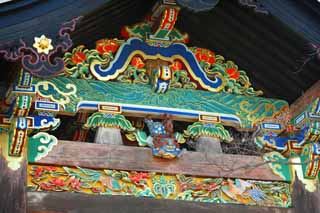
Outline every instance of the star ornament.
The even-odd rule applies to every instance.
[[[48,54],[50,50],[54,50],[53,49],[52,43],[51,45],[52,40],[48,38],[44,35],[41,35],[41,37],[36,37],[34,38],[35,42],[34,41],[33,47],[36,48],[38,53],[43,53]]]

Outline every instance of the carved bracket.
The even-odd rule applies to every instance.
[[[299,179],[304,183],[307,190],[314,191],[316,188],[320,178],[319,174],[320,168],[320,149],[319,145],[320,137],[320,101],[318,97],[307,108],[292,119],[286,129],[281,124],[273,123],[262,123],[257,132],[255,139],[255,143],[261,148],[273,151],[264,155],[264,158],[269,164],[273,171],[287,181],[293,181],[296,173]]]

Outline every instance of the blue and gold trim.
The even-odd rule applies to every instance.
[[[131,38],[125,43],[120,47],[114,59],[107,68],[103,68],[103,64],[101,62],[94,60],[90,65],[90,70],[93,75],[99,80],[104,81],[108,81],[114,79],[121,73],[123,73],[133,57],[136,55],[140,55],[145,59],[161,59],[167,61],[172,62],[177,59],[181,60],[186,66],[188,71],[194,80],[196,81],[205,89],[216,92],[221,91],[225,84],[225,83],[222,77],[219,73],[216,73],[214,80],[209,79],[204,72],[200,66],[193,53],[184,44],[178,43],[173,44],[166,48],[162,47],[156,47],[150,46],[143,41],[139,39],[135,38]]]

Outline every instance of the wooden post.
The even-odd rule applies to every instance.
[[[20,163],[20,168],[15,170],[9,167],[7,160],[4,156],[7,152],[7,148],[3,147],[7,144],[7,137],[2,137],[1,135],[0,140],[0,190],[1,188],[0,197],[0,213],[26,213],[27,185],[27,163],[26,156],[25,152]]]
[[[123,145],[120,129],[114,128],[105,128],[101,127],[97,129],[95,137],[94,142],[100,144],[108,144],[119,145]]]
[[[305,188],[302,182],[296,178],[292,188],[293,188],[292,197],[293,201],[294,213],[308,212],[309,213],[316,213],[320,212],[320,191],[319,187],[315,192],[308,192]]]
[[[200,136],[198,140],[196,142],[196,151],[200,152],[217,153],[221,154],[222,152],[221,143],[220,145],[220,140],[217,138],[202,136]]]

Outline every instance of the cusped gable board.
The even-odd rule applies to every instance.
[[[209,79],[204,72],[197,61],[192,51],[189,50],[184,44],[178,43],[173,44],[168,47],[162,47],[164,48],[150,46],[146,43],[139,39],[135,38],[131,38],[125,43],[120,47],[119,51],[116,55],[114,59],[107,68],[103,69],[101,63],[94,61],[90,66],[90,70],[95,77],[99,80],[106,81],[114,79],[121,73],[125,71],[125,70],[132,58],[136,55],[140,55],[144,60],[151,59],[161,59],[165,61],[172,62],[177,59],[183,61],[189,73],[193,78],[198,83],[204,88],[210,91],[220,91],[224,85],[223,78],[218,72],[214,77],[214,79]]]
[[[65,71],[66,76],[74,78],[91,79],[96,79],[102,81],[117,81],[135,83],[142,83],[147,84],[163,78],[158,74],[162,71],[156,71],[156,68],[167,67],[168,74],[169,78],[165,78],[165,83],[171,87],[180,87],[184,88],[206,90],[214,92],[223,92],[239,94],[247,96],[258,96],[262,94],[262,91],[257,91],[252,87],[249,79],[245,71],[239,69],[237,65],[231,61],[225,61],[224,56],[217,55],[208,49],[192,47],[188,47],[182,43],[173,43],[167,47],[149,45],[148,41],[144,41],[138,38],[131,38],[126,41],[113,39],[104,39],[97,41],[96,49],[88,50],[83,45],[73,49],[73,51],[65,54],[64,58],[66,66]],[[153,62],[159,63],[156,67],[149,65]]]

